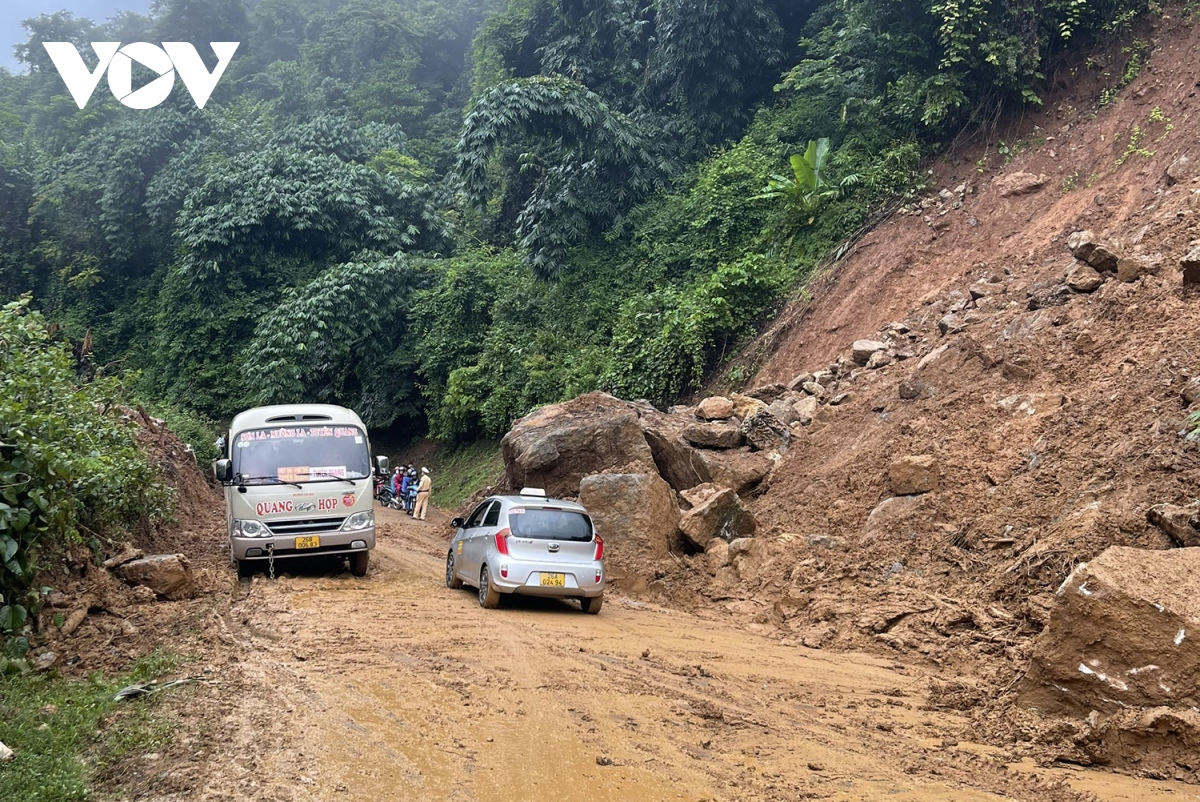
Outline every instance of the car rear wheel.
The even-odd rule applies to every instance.
[[[360,551],[352,554],[349,559],[349,565],[352,574],[357,577],[363,577],[367,574],[370,557],[370,551]]]
[[[490,575],[488,567],[485,565],[481,571],[478,592],[478,597],[480,606],[486,609],[494,609],[499,606],[500,598],[500,593],[490,584]]]
[[[449,551],[447,554],[445,580],[446,587],[450,589],[458,589],[462,588],[463,584],[462,580],[457,577],[455,573],[455,560],[453,551]]]
[[[584,613],[595,615],[599,613],[603,604],[603,594],[595,597],[584,597],[580,599],[581,608]]]

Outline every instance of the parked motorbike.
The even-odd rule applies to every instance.
[[[378,499],[381,505],[393,509],[403,509],[403,503],[392,490],[389,482],[377,480],[375,486],[375,498]]]

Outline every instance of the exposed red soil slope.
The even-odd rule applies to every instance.
[[[747,387],[783,382],[848,356],[852,340],[878,335],[890,321],[904,321],[910,332],[891,336],[912,357],[875,370],[859,369],[832,390],[851,394],[798,435],[752,505],[762,532],[772,539],[762,565],[733,583],[707,579],[698,555],[669,594],[701,593],[777,637],[819,647],[876,648],[928,659],[963,678],[935,689],[935,702],[974,712],[977,723],[1020,742],[1042,742],[1041,757],[1071,756],[1071,727],[1042,727],[1023,713],[980,702],[1008,699],[1027,666],[1033,638],[1046,624],[1054,590],[1075,566],[1111,545],[1170,549],[1172,541],[1145,521],[1148,508],[1162,502],[1186,504],[1199,496],[1200,451],[1182,434],[1189,409],[1180,392],[1190,377],[1200,375],[1200,291],[1184,287],[1179,262],[1196,236],[1200,183],[1200,143],[1194,122],[1200,111],[1194,68],[1200,30],[1170,11],[1141,34],[1150,42],[1148,66],[1108,107],[1096,109],[1095,93],[1065,94],[1019,125],[1020,152],[999,170],[976,170],[986,152],[992,168],[1004,158],[982,147],[936,165],[933,192],[871,232],[824,282],[813,301],[792,303],[766,338],[771,352]],[[1063,277],[1076,263],[1065,243],[1070,233],[1087,228],[1119,250],[1161,264],[1159,271],[1127,283],[1110,276],[1093,294],[1066,290]],[[941,480],[933,492],[890,503],[889,464],[902,455],[933,455]],[[1018,172],[1045,176],[1044,186],[1028,195],[1003,196],[1000,181]],[[987,297],[971,303],[969,285],[988,280]],[[938,320],[968,300],[944,334]],[[1197,781],[1195,771],[1180,769],[1178,778]]]
[[[763,338],[774,342],[774,351],[746,386],[753,387],[826,366],[855,339],[873,334],[883,323],[904,318],[984,266],[996,273],[1006,266],[1024,275],[1040,274],[1049,259],[1056,268],[1071,261],[1059,244],[1076,227],[1133,236],[1146,224],[1145,249],[1177,255],[1190,238],[1191,226],[1167,225],[1178,204],[1164,204],[1164,169],[1178,156],[1190,152],[1194,164],[1200,160],[1194,121],[1200,106],[1196,96],[1195,53],[1198,33],[1174,9],[1138,35],[1149,42],[1148,62],[1141,74],[1106,107],[1097,109],[1100,90],[1117,82],[1127,59],[1116,45],[1110,58],[1095,56],[1088,63],[1060,69],[1055,84],[1067,88],[987,141],[964,146],[934,166],[934,191],[966,183],[968,190],[960,208],[941,216],[934,208],[935,228],[923,223],[920,216],[897,215],[865,236],[830,274],[815,283],[813,299],[792,301]],[[990,187],[996,177],[1018,171],[1046,175],[1046,188],[1032,196],[1002,197]],[[1118,165],[1136,126],[1145,133],[1139,144],[1154,156],[1131,155]],[[1172,193],[1176,202],[1196,183],[1190,180]],[[1008,165],[998,146],[1004,143],[1017,154]],[[1156,107],[1170,120],[1154,123],[1149,118]]]

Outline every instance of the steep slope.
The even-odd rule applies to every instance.
[[[810,301],[793,303],[756,349],[771,350],[748,389],[834,366],[839,378],[826,392],[850,394],[798,433],[751,506],[770,545],[756,579],[727,585],[691,577],[691,586],[779,636],[813,646],[870,646],[925,656],[965,677],[941,687],[943,704],[974,709],[980,721],[1011,721],[976,705],[1009,693],[1027,668],[1033,638],[1045,625],[1055,589],[1076,565],[1114,544],[1163,550],[1176,544],[1146,519],[1152,505],[1193,501],[1200,465],[1195,444],[1183,436],[1193,392],[1184,390],[1200,370],[1193,334],[1200,323],[1200,293],[1184,284],[1179,262],[1192,246],[1200,200],[1200,148],[1192,122],[1200,108],[1191,67],[1200,32],[1168,12],[1145,33],[1149,63],[1114,101],[1091,116],[1091,87],[1078,87],[1021,123],[1011,163],[990,173],[982,149],[936,165],[937,191],[868,234]],[[1120,275],[1104,272],[1090,289],[1066,241],[1081,229],[1124,258]],[[932,456],[940,478],[929,493],[900,497],[889,481],[889,468],[898,457]],[[898,359],[875,370],[858,367],[849,359],[851,342],[864,336],[887,340]]]
[[[864,237],[838,266],[810,289],[814,298],[792,302],[749,353],[770,353],[746,387],[790,379],[798,372],[818,369],[834,359],[854,339],[869,335],[888,321],[902,319],[984,266],[997,273],[1007,266],[1025,277],[1051,259],[1066,263],[1070,260],[1056,243],[1077,227],[1136,236],[1144,225],[1150,226],[1137,241],[1147,250],[1175,254],[1186,245],[1186,230],[1168,226],[1175,208],[1163,205],[1165,167],[1197,145],[1190,123],[1198,108],[1191,70],[1195,34],[1188,16],[1165,14],[1123,48],[1115,45],[1110,56],[1095,55],[1078,64],[1061,68],[1053,83],[1060,88],[1042,107],[1006,124],[985,144],[965,145],[934,166],[934,185],[950,190],[965,185],[966,195],[946,201],[935,196],[908,208]],[[1045,175],[1047,185],[1034,195],[1005,196],[992,189],[993,182],[1014,171]],[[1142,72],[1118,95],[1113,92],[1126,57],[1121,50],[1148,54]],[[1099,109],[1099,99],[1107,94],[1112,101]],[[1171,197],[1181,198],[1186,191],[1176,186]]]

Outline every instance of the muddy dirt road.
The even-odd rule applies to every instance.
[[[620,802],[663,800],[892,800],[1081,799],[1072,786],[1111,800],[1194,799],[1194,788],[1086,771],[1032,771],[998,749],[961,741],[963,721],[924,709],[925,675],[888,659],[787,647],[722,622],[611,595],[599,617],[582,615],[575,603],[520,599],[493,612],[481,609],[470,591],[451,591],[442,586],[442,560],[449,533],[444,514],[424,525],[385,511],[370,575],[364,580],[312,570],[270,582],[261,576],[241,582],[222,626],[242,680],[232,726],[220,735],[226,755],[219,770],[202,771],[188,798],[278,800],[390,800]]]

